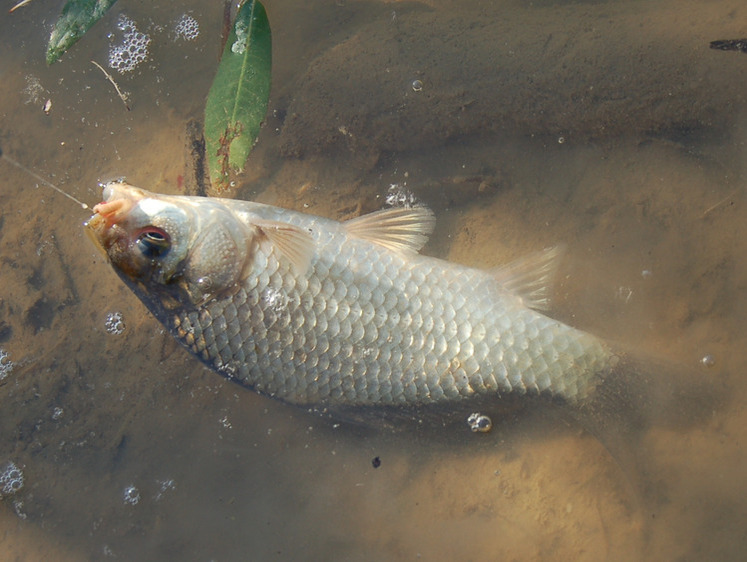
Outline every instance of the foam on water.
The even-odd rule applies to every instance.
[[[150,36],[139,31],[134,21],[122,13],[117,20],[117,28],[125,34],[121,43],[110,46],[109,55],[109,66],[115,70],[122,74],[130,72],[147,59],[149,46],[151,42]]]
[[[0,348],[0,381],[1,381],[11,374],[14,366],[13,362],[9,358],[9,354],[4,350]]]
[[[174,34],[176,39],[182,39],[186,41],[193,41],[199,36],[199,24],[193,16],[185,13],[177,20],[174,29]]]
[[[0,467],[0,498],[14,494],[21,490],[24,484],[24,476],[22,471],[13,461],[9,461]]]

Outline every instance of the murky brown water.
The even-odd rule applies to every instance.
[[[0,383],[0,465],[11,461],[24,472],[24,487],[0,501],[0,547],[6,559],[100,560],[393,559],[529,560],[740,559],[746,547],[747,506],[745,380],[746,254],[747,54],[710,50],[708,42],[747,34],[747,9],[740,0],[641,2],[485,2],[268,2],[274,37],[274,72],[270,114],[237,195],[340,218],[381,206],[393,183],[432,205],[440,221],[427,253],[486,268],[559,241],[568,247],[552,315],[641,353],[661,356],[684,367],[674,386],[685,389],[686,403],[666,396],[657,415],[626,445],[637,453],[618,463],[599,441],[581,428],[538,413],[500,421],[489,435],[427,427],[394,433],[332,423],[258,396],[208,371],[177,346],[123,285],[82,233],[87,212],[0,160],[0,346],[15,366]],[[185,169],[185,124],[200,115],[217,60],[221,8],[200,2],[154,4],[122,1],[59,63],[47,68],[43,61],[46,39],[59,7],[38,1],[0,19],[0,148],[90,205],[98,201],[96,182],[118,176],[152,190],[176,193]],[[130,74],[113,76],[130,95],[129,113],[91,59],[105,65],[116,17],[124,12],[151,36],[150,59]],[[184,12],[196,17],[202,31],[194,43],[173,39],[173,24]],[[120,312],[127,328],[117,336],[106,332],[107,315]],[[699,362],[709,353],[716,363],[708,369]]]

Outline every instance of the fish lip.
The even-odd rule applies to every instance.
[[[97,249],[99,251],[108,259],[109,257],[105,247],[103,239],[106,226],[106,220],[100,214],[96,213],[84,223],[84,229],[86,234]]]
[[[87,233],[97,246],[105,250],[107,240],[113,227],[123,221],[143,196],[138,189],[120,181],[113,181],[103,185],[102,192],[103,201],[93,207],[94,214],[84,225]]]

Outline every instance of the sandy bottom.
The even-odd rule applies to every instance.
[[[89,213],[0,160],[0,348],[6,353],[0,383],[0,473],[12,462],[23,474],[23,487],[15,493],[0,492],[0,547],[6,559],[100,560],[389,559],[535,560],[740,559],[747,547],[745,366],[747,299],[745,171],[747,128],[741,99],[715,99],[708,121],[680,126],[678,111],[655,113],[661,124],[654,135],[641,133],[620,114],[612,135],[567,135],[532,115],[533,133],[440,128],[426,145],[388,151],[391,145],[335,137],[309,117],[297,135],[284,126],[288,108],[322,90],[310,70],[328,68],[331,49],[356,37],[363,45],[368,22],[425,11],[432,20],[464,7],[458,2],[420,4],[319,3],[297,8],[294,2],[267,3],[275,40],[275,72],[270,115],[245,174],[237,178],[236,195],[341,219],[382,206],[387,195],[414,196],[433,207],[439,223],[426,253],[478,267],[492,267],[558,242],[567,246],[551,315],[662,363],[678,394],[656,398],[650,420],[621,451],[604,445],[582,427],[539,412],[497,421],[492,433],[476,436],[464,426],[407,428],[397,433],[334,423],[256,395],[207,370],[171,339],[122,283],[84,235],[81,225]],[[96,182],[120,176],[151,190],[176,193],[191,165],[185,160],[185,121],[200,114],[215,65],[220,17],[195,0],[184,8],[200,20],[201,34],[195,43],[175,42],[167,28],[181,13],[168,6],[144,13],[116,4],[153,36],[151,59],[131,74],[114,76],[131,95],[129,113],[90,60],[106,61],[112,13],[60,63],[47,69],[42,62],[50,10],[39,2],[0,20],[0,42],[11,55],[0,65],[0,149],[90,205],[98,201]],[[685,2],[681,17],[693,22],[688,37],[717,40],[696,23],[732,25],[746,14],[740,2],[697,3]],[[714,52],[722,61],[718,84],[747,71],[747,54]],[[434,97],[428,114],[442,123],[456,117]],[[534,8],[573,18],[573,6],[544,2]],[[117,312],[125,322],[122,334],[107,332],[107,319]],[[519,8],[507,3],[474,15],[479,20]],[[361,116],[387,105],[361,101]],[[46,98],[53,100],[50,116],[41,111]],[[488,43],[496,38],[476,35],[469,40]]]

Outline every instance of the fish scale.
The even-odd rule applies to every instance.
[[[506,271],[488,272],[417,254],[412,247],[393,248],[370,235],[359,235],[352,225],[250,202],[155,195],[127,186],[110,190],[108,201],[130,197],[127,214],[111,223],[110,231],[136,232],[162,224],[181,226],[169,235],[174,248],[189,247],[189,251],[171,273],[151,259],[147,262],[148,274],[133,275],[117,263],[118,253],[107,249],[115,268],[155,314],[187,348],[218,372],[257,391],[294,404],[319,407],[416,405],[465,400],[481,395],[544,393],[576,402],[586,397],[612,366],[616,358],[598,338],[568,326],[527,306],[528,298],[512,290]],[[195,287],[226,276],[223,271],[210,272],[200,279],[184,279],[192,269],[204,273],[201,260],[218,259],[209,234],[219,221],[224,231],[216,239],[222,253],[236,239],[238,251],[248,253],[240,276],[227,290],[201,299],[161,298],[177,285]],[[292,236],[310,237],[310,257],[304,268],[294,263],[292,248],[284,250],[282,239],[272,236],[274,229],[291,229]],[[91,225],[105,250],[115,236],[99,224]]]

